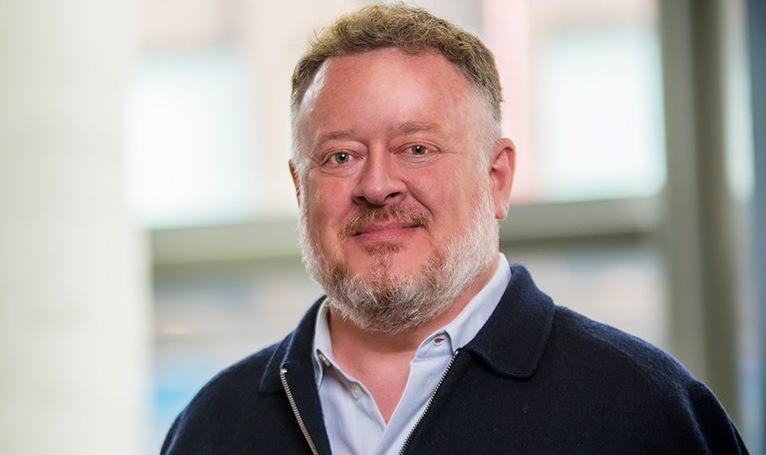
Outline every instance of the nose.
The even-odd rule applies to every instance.
[[[393,157],[385,150],[370,151],[359,175],[358,181],[354,189],[353,199],[357,204],[369,206],[382,206],[394,204],[400,202],[406,196],[406,184],[402,179]]]

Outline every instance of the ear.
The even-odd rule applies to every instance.
[[[496,219],[503,219],[507,216],[509,208],[511,191],[515,172],[516,154],[515,144],[509,138],[502,138],[496,144],[493,151],[490,173],[490,178]]]
[[[289,163],[289,168],[292,180],[294,185],[297,202],[299,207],[301,203],[301,195],[299,179],[296,167],[292,160],[289,160],[288,165]]]

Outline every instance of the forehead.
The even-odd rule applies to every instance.
[[[437,52],[427,51],[416,53],[407,53],[396,48],[384,48],[365,52],[333,57],[326,60],[314,76],[304,96],[298,115],[301,124],[327,121],[349,115],[367,118],[376,118],[385,113],[400,116],[399,121],[415,121],[419,119],[401,117],[418,113],[422,115],[432,114],[440,117],[451,111],[466,111],[465,101],[479,99],[477,91],[457,66]]]
[[[372,50],[330,57],[324,61],[317,72],[317,77],[325,77],[329,74],[343,74],[350,70],[355,72],[361,69],[374,70],[378,68],[387,68],[394,71],[405,71],[409,69],[416,73],[424,76],[439,75],[447,80],[459,79],[464,82],[469,82],[456,65],[448,60],[440,53],[434,50],[425,50],[417,52],[410,52],[394,47],[385,47]],[[310,85],[314,85],[318,80],[316,76]]]

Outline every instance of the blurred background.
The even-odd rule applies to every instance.
[[[289,151],[289,76],[312,31],[366,0],[69,0],[0,0],[0,454],[155,454],[173,418],[204,383],[221,368],[283,337],[321,292],[303,270],[295,238],[297,208],[287,166]],[[766,2],[751,0],[424,0],[416,1],[481,36],[496,54],[505,90],[505,133],[517,143],[519,158],[513,208],[501,227],[501,248],[510,261],[527,264],[538,282],[557,302],[644,338],[673,354],[712,388],[737,423],[753,454],[764,453],[764,329],[766,325],[766,93]]]

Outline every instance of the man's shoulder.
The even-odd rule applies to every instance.
[[[294,416],[288,403],[286,395],[280,384],[279,368],[284,360],[284,349],[292,340],[292,333],[285,340],[262,349],[223,369],[202,387],[173,423],[167,434],[160,453],[164,455],[195,453],[299,453],[304,444],[299,427],[294,424]]]
[[[650,428],[663,444],[677,443],[681,446],[712,448],[714,453],[746,453],[740,437],[729,417],[711,390],[672,356],[661,349],[637,337],[563,307],[556,307],[550,342],[550,354],[554,366],[547,369],[546,376],[564,377],[566,382],[592,401],[609,403],[608,408],[619,411],[613,416],[614,421],[625,422],[630,421],[634,425]],[[698,432],[701,427],[708,429],[702,433]],[[600,410],[606,415],[609,410]]]
[[[262,349],[224,368],[208,381],[197,393],[187,408],[196,409],[214,406],[228,406],[230,401],[239,399],[243,396],[254,397],[258,395],[263,376],[281,341]]]
[[[313,336],[313,324],[320,299],[309,309],[296,328],[281,340],[263,348],[223,369],[208,382],[199,392],[197,399],[204,399],[205,395],[211,394],[217,397],[221,393],[227,393],[232,395],[251,392],[268,393],[282,390],[279,378],[279,370],[282,364],[290,357],[301,364],[302,368],[306,368],[305,363],[310,362],[311,343]]]
[[[266,369],[283,341],[279,341],[263,348],[247,356],[224,368],[209,381],[206,387],[216,387],[220,385],[228,386],[231,383],[239,383],[246,378],[252,379],[257,377],[260,381],[260,377]],[[259,381],[254,381],[248,380],[249,386],[257,386]]]
[[[493,349],[497,352],[497,340],[503,339],[505,345],[512,346],[503,351],[512,357],[517,351],[513,346],[525,346],[525,355],[515,355],[514,366],[527,366],[531,368],[513,368],[531,373],[539,368],[552,372],[568,371],[575,375],[594,376],[603,373],[602,377],[610,375],[666,384],[668,379],[684,382],[694,380],[691,374],[672,356],[650,343],[607,324],[599,322],[555,302],[537,287],[526,269],[518,265],[512,268],[514,278],[510,284],[496,314],[488,325],[487,336],[494,344]],[[515,363],[522,359],[523,363]]]
[[[644,376],[648,379],[666,383],[668,379],[676,377],[686,380],[694,379],[685,367],[667,352],[643,339],[623,331],[613,326],[592,319],[584,315],[565,307],[557,306],[555,311],[552,341],[566,347],[569,354],[577,354],[586,362],[598,358],[600,363],[611,365],[623,372],[631,372]]]
[[[278,394],[262,391],[262,380],[280,343],[276,343],[250,355],[220,371],[201,388],[178,416],[168,432],[161,451],[162,454],[198,453],[202,447],[214,447],[223,451],[230,450],[232,444],[253,444],[247,435],[255,429],[269,428],[270,422],[277,420],[282,410],[279,404]]]

